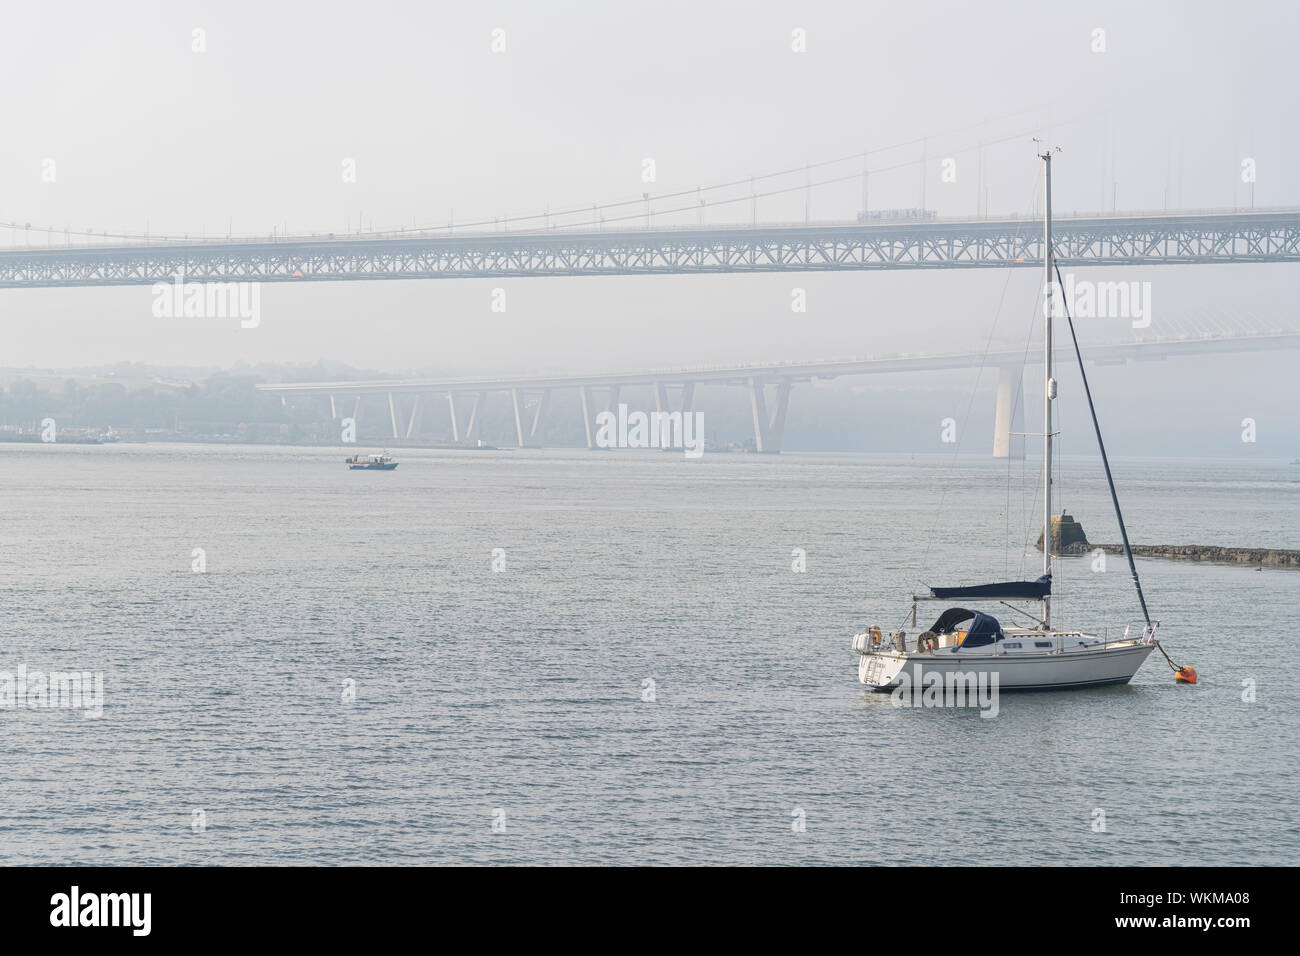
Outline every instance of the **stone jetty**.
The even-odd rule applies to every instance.
[[[1259,567],[1300,569],[1300,550],[1228,547],[1189,544],[1185,545],[1131,545],[1134,556],[1176,560]],[[1053,554],[1088,554],[1099,550],[1109,554],[1123,554],[1122,544],[1096,544],[1088,541],[1080,524],[1070,514],[1053,515],[1052,524]],[[1043,550],[1043,537],[1040,532],[1036,545],[1037,550]]]

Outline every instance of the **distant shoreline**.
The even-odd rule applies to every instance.
[[[65,445],[151,445],[180,444],[259,447],[344,448],[338,441],[318,441],[312,440],[290,441],[284,439],[260,441],[233,438],[162,436],[155,438],[120,438],[108,439],[74,436],[46,442],[37,434],[11,435],[0,434],[0,444]],[[478,451],[513,450],[513,446],[504,448],[488,444],[473,444],[462,442],[434,442],[403,439],[380,438],[372,440],[362,440],[351,444],[383,446],[393,448]]]
[[[253,440],[215,436],[188,436],[170,435],[119,437],[106,440],[87,436],[60,437],[54,442],[43,442],[37,433],[16,434],[0,432],[0,445],[161,445],[173,444],[255,447],[350,448],[339,440],[291,439],[283,437]],[[729,454],[772,459],[795,456],[839,456],[850,458],[874,457],[945,461],[956,458],[965,462],[980,461],[999,462],[982,452],[953,453],[914,450],[785,448],[779,455],[763,455],[735,445],[705,443],[705,452],[710,455]],[[360,438],[350,445],[416,450],[515,451],[523,450],[588,451],[628,451],[628,449],[588,449],[582,444],[508,445],[476,444],[377,436]],[[1191,461],[1208,463],[1241,464],[1244,459],[1217,455],[1180,455],[1113,455],[1112,461]],[[1291,460],[1281,456],[1249,459],[1247,463],[1300,466],[1300,459]],[[1063,459],[1089,459],[1093,456],[1063,455]],[[1041,540],[1036,547],[1041,550]]]

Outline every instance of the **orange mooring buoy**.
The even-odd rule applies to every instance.
[[[1187,665],[1183,665],[1176,670],[1175,675],[1175,680],[1180,683],[1197,684],[1197,673],[1195,669]]]

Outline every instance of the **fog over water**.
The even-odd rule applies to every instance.
[[[1293,629],[1300,572],[1143,559],[1137,564],[1166,645],[1202,677],[1182,687],[1154,654],[1128,685],[1004,695],[995,720],[968,709],[901,709],[861,684],[851,638],[872,623],[891,630],[926,587],[1036,578],[1041,571],[1042,271],[1024,267],[323,281],[260,283],[257,317],[165,315],[152,285],[0,288],[0,590],[9,627],[0,651],[0,717],[11,760],[0,818],[0,864],[859,863],[1273,865],[1297,860],[1294,748],[1300,725]],[[1042,232],[1044,148],[1051,148],[1056,218],[1300,209],[1300,90],[1294,78],[1300,6],[1266,0],[1072,4],[649,0],[467,3],[8,2],[0,31],[0,256],[61,246],[426,234],[676,230],[997,217]],[[1136,289],[1122,310],[1073,309],[1083,353],[1147,343],[1140,361],[1090,361],[1087,371],[1134,543],[1300,549],[1300,264],[1065,264],[1069,283]],[[757,454],[762,415],[741,380],[698,384],[705,455],[591,448],[579,391],[561,388],[528,442],[523,418],[542,398],[495,390],[464,424],[444,394],[352,397],[257,390],[260,384],[406,377],[440,380],[578,376],[941,354],[977,355],[968,367],[794,381],[780,454]],[[1066,327],[1057,323],[1055,511],[1075,515],[1095,543],[1120,539]],[[1123,558],[1075,555],[1054,565],[1053,623],[1116,637],[1142,617]],[[1024,356],[1023,457],[992,459],[998,354]],[[36,706],[7,674],[102,677],[102,714]],[[1267,347],[1168,356],[1151,342],[1275,336]],[[598,408],[655,409],[651,385],[600,394]],[[384,472],[346,470],[344,458],[386,450],[401,467]]]

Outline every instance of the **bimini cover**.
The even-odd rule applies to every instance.
[[[945,599],[977,598],[1011,600],[1039,600],[1051,594],[1051,574],[1046,574],[1033,581],[1006,582],[962,587],[931,587],[931,593],[934,598]]]
[[[930,629],[935,635],[942,635],[950,633],[955,630],[959,624],[976,616],[976,612],[962,608],[953,608],[944,612]]]
[[[976,612],[966,636],[961,643],[961,647],[965,648],[989,645],[1003,639],[1004,635],[999,621],[991,616],[983,613]]]

